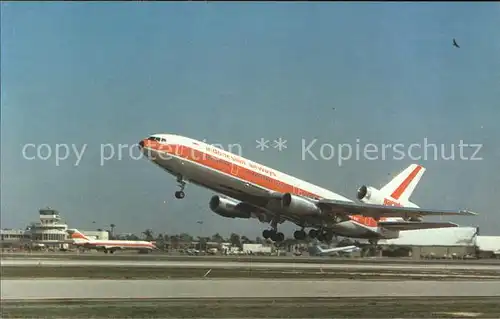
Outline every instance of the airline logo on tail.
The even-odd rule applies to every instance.
[[[422,166],[413,164],[399,174],[392,180],[390,182],[380,189],[383,195],[388,195],[390,198],[384,198],[384,204],[388,205],[392,203],[391,199],[395,200],[394,202],[398,203],[402,203],[409,202],[410,197],[414,191],[425,171],[425,168]]]

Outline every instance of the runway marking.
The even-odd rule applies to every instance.
[[[450,315],[456,317],[477,317],[483,315],[483,313],[462,312],[461,312],[437,312],[433,314],[441,314]]]

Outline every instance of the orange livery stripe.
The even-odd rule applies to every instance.
[[[319,199],[320,196],[295,186],[286,183],[276,178],[276,174],[268,169],[246,161],[236,155],[232,156],[217,152],[221,156],[233,160],[238,163],[233,163],[228,160],[219,158],[185,145],[175,144],[164,144],[151,140],[144,140],[144,147],[156,151],[185,159],[210,168],[236,177],[267,189],[283,193],[291,193],[296,195],[307,196]],[[375,227],[378,225],[377,221],[373,218],[360,215],[354,215],[349,217],[355,221],[366,226]],[[211,146],[210,151],[215,150]]]
[[[405,191],[408,187],[410,183],[411,183],[422,168],[423,167],[419,165],[411,172],[396,190],[392,193],[391,197],[397,200]]]

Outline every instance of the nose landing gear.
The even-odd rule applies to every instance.
[[[180,188],[180,190],[175,192],[174,194],[176,199],[181,199],[185,197],[184,189],[186,185],[186,183],[183,179],[183,177],[179,175],[177,178],[177,182]]]
[[[174,194],[174,195],[177,199],[181,199],[185,197],[185,193],[182,191],[176,191]]]

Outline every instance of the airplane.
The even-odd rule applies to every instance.
[[[339,255],[342,253],[349,253],[356,252],[361,250],[362,249],[354,245],[347,246],[341,247],[336,247],[332,248],[324,249],[319,245],[315,245],[314,248],[316,252],[316,254],[321,256],[328,255]]]
[[[76,229],[68,229],[67,231],[70,236],[72,240],[74,245],[83,247],[89,249],[95,249],[99,251],[103,251],[105,253],[113,253],[117,250],[138,250],[142,252],[148,252],[153,250],[158,249],[153,242],[145,241],[114,240],[94,240],[89,238],[80,232]]]
[[[308,235],[321,241],[329,241],[336,235],[353,238],[368,239],[375,247],[379,239],[399,238],[399,231],[407,229],[455,227],[459,225],[447,222],[425,224],[419,221],[424,216],[478,215],[466,210],[434,210],[415,207],[402,207],[406,202],[401,203],[397,198],[388,198],[392,205],[370,204],[358,204],[343,196],[308,182],[286,174],[200,141],[175,134],[153,134],[139,142],[138,146],[146,158],[170,174],[176,177],[180,190],[175,192],[175,198],[180,199],[185,197],[184,190],[188,182],[222,194],[211,197],[209,204],[210,209],[221,216],[229,218],[255,218],[264,223],[270,223],[271,228],[263,231],[263,237],[278,242],[284,241],[284,234],[278,231],[278,225],[286,221],[292,222],[301,228],[294,232],[295,239],[305,239],[307,235],[304,229],[311,228]],[[380,195],[376,189],[366,187],[366,192],[363,196],[365,188],[361,187],[358,191],[358,197],[371,201],[372,194]],[[410,186],[403,197],[403,201],[409,195]]]

